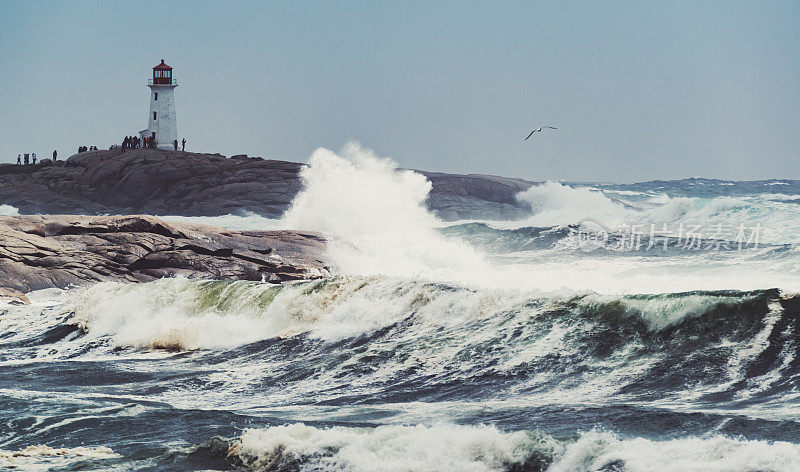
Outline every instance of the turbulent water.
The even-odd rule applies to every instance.
[[[103,283],[81,289],[30,293],[31,306],[0,305],[0,466],[31,470],[524,471],[581,472],[720,471],[800,471],[800,295],[800,181],[730,182],[697,179],[633,184],[545,183],[517,196],[532,209],[529,220],[510,222],[441,222],[423,208],[430,184],[417,173],[397,171],[393,163],[352,145],[339,155],[321,149],[302,176],[306,187],[280,221],[245,215],[203,219],[235,229],[299,228],[325,232],[332,241],[327,253],[337,275],[330,279],[277,286],[264,283],[167,279],[145,284]]]

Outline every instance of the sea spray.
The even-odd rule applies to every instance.
[[[539,227],[578,225],[588,220],[603,225],[611,231],[622,228],[635,228],[645,235],[652,230],[676,236],[690,230],[707,238],[720,238],[734,240],[739,231],[749,231],[758,226],[760,243],[770,244],[800,243],[800,237],[794,229],[794,223],[800,216],[800,198],[795,195],[764,193],[735,196],[692,197],[669,195],[663,192],[637,192],[576,185],[569,186],[556,182],[548,181],[518,194],[517,199],[531,206],[532,217],[513,222],[495,222],[489,223],[500,228],[515,229],[528,226]],[[620,200],[616,195],[624,195],[626,200]]]
[[[229,448],[228,456],[240,464],[256,470],[282,470],[290,466],[299,470],[341,470],[351,472],[370,472],[403,470],[426,471],[452,470],[481,472],[517,470],[564,472],[624,471],[629,472],[676,472],[695,471],[718,472],[749,472],[754,471],[793,472],[800,468],[800,445],[780,441],[775,442],[729,438],[718,434],[669,440],[629,439],[598,429],[580,433],[576,440],[557,440],[547,435],[530,431],[503,432],[492,426],[469,426],[445,424],[359,428],[336,427],[318,428],[298,423],[264,429],[249,429]]]
[[[605,196],[602,192],[583,188],[574,188],[552,181],[539,185],[535,185],[526,191],[517,195],[518,200],[526,202],[532,207],[533,216],[525,224],[535,226],[548,226],[578,224],[587,219],[594,219],[609,225],[623,222],[628,215],[624,205]]]
[[[281,470],[292,463],[300,470],[339,470],[356,472],[365,471],[388,471],[411,470],[420,472],[450,470],[469,472],[485,472],[523,469],[523,464],[527,466],[524,470],[542,470],[560,450],[560,445],[550,437],[523,432],[504,433],[491,426],[464,426],[444,424],[429,426],[382,426],[375,428],[357,428],[335,427],[324,429],[298,424],[262,429],[252,429],[245,431],[241,438],[230,447],[229,456],[237,458],[244,466],[259,470]]]
[[[0,216],[10,216],[19,215],[19,210],[15,207],[10,205],[4,204],[0,204]]]
[[[690,437],[668,440],[653,440],[642,438],[625,439],[607,431],[595,430],[581,434],[578,440],[566,446],[564,453],[555,459],[548,472],[624,471],[629,472],[683,472],[692,471],[715,472],[751,472],[755,471],[790,472],[800,470],[800,446],[787,442],[776,442],[728,438],[717,434],[701,437]]]
[[[100,283],[73,294],[71,322],[76,323],[93,338],[110,337],[116,346],[187,349],[232,347],[278,336],[286,337],[304,333],[314,338],[330,341],[364,335],[399,322],[413,315],[425,325],[451,326],[491,316],[527,299],[525,293],[490,290],[480,291],[390,277],[339,276],[323,280],[280,285],[250,282],[206,281],[175,277],[142,284]]]
[[[308,166],[301,171],[303,187],[281,220],[282,228],[318,231],[330,236],[328,254],[336,270],[340,273],[364,275],[376,274],[468,282],[476,275],[488,268],[481,254],[462,242],[444,237],[436,229],[442,224],[424,205],[432,184],[422,175],[409,170],[399,170],[391,159],[379,157],[355,143],[348,143],[339,155],[327,149],[319,149],[312,154]]]

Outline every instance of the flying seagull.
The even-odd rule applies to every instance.
[[[527,140],[536,132],[541,132],[544,128],[555,129],[553,130],[557,129],[557,128],[550,126],[545,126],[540,128],[532,130],[531,133],[523,140]]]

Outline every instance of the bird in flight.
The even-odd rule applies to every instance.
[[[545,126],[540,128],[532,130],[531,133],[523,140],[527,140],[536,132],[541,132],[544,128],[555,129],[553,130],[557,129],[557,128],[550,126]]]

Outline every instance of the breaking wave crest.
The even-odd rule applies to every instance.
[[[28,356],[55,358],[92,358],[125,351],[130,355],[154,355],[163,350],[207,350],[220,353],[218,362],[251,365],[242,375],[223,379],[213,384],[221,407],[234,401],[224,393],[254,382],[262,386],[258,398],[291,404],[305,401],[306,392],[314,392],[315,401],[333,405],[353,405],[353,395],[367,402],[428,401],[491,398],[508,389],[531,406],[569,402],[636,401],[658,391],[661,403],[703,402],[705,398],[758,405],[785,398],[800,372],[800,360],[793,355],[798,346],[792,333],[800,330],[800,301],[773,290],[747,292],[694,292],[614,297],[589,293],[555,295],[516,290],[476,289],[390,277],[339,276],[324,280],[276,286],[264,283],[204,281],[176,278],[135,285],[103,283],[66,297],[51,313],[65,313],[34,334],[22,335],[32,319],[16,316],[28,307],[8,307],[8,330],[18,333],[2,341]],[[249,405],[249,396],[237,401]]]
[[[379,158],[371,151],[364,149],[355,143],[349,143],[339,155],[327,149],[319,149],[311,156],[308,166],[301,171],[303,187],[280,222],[282,228],[318,231],[329,235],[328,256],[338,273],[364,275],[376,274],[445,280],[462,280],[487,269],[483,256],[465,243],[442,236],[436,229],[442,224],[424,205],[432,185],[424,176],[412,171],[398,169],[396,163],[387,158]]]
[[[267,471],[299,470],[385,471],[405,470],[426,471],[456,470],[481,472],[498,471],[567,472],[679,472],[689,471],[748,472],[754,471],[792,472],[800,468],[800,446],[791,443],[738,439],[717,435],[666,440],[626,439],[605,431],[597,430],[581,433],[576,441],[559,441],[549,436],[527,431],[503,432],[492,426],[464,426],[444,424],[429,426],[381,426],[374,428],[335,427],[324,429],[298,424],[247,430],[229,449],[228,456],[248,468]]]
[[[418,282],[400,278],[340,276],[325,280],[278,285],[240,281],[208,281],[174,278],[139,284],[108,282],[95,285],[75,294],[72,321],[94,337],[110,336],[118,346],[187,349],[231,347],[274,337],[286,337],[304,333],[314,338],[330,341],[365,335],[413,317],[415,324],[441,327],[462,325],[511,313],[524,318],[548,310],[567,309],[574,313],[593,313],[633,318],[656,330],[722,307],[743,307],[766,292],[695,292],[682,294],[611,296],[594,294],[546,296],[535,292],[493,289],[475,290],[437,283]]]
[[[8,216],[19,215],[19,210],[15,207],[10,205],[4,204],[0,204],[0,216]]]
[[[416,426],[380,426],[376,428],[358,428],[336,427],[321,429],[301,424],[294,424],[264,429],[247,430],[228,452],[246,466],[258,470],[316,470],[379,471],[405,470],[424,471],[456,470],[477,472],[501,470],[528,465],[527,470],[540,470],[547,458],[552,456],[558,445],[552,438],[534,436],[525,432],[504,433],[491,426],[458,426],[454,425]]]
[[[800,197],[793,195],[761,193],[727,196],[723,195],[695,196],[669,195],[665,193],[625,191],[592,187],[569,186],[550,181],[533,187],[517,195],[517,199],[531,206],[532,216],[526,220],[500,225],[518,228],[522,226],[548,227],[574,225],[590,219],[610,227],[637,225],[647,227],[652,224],[662,226],[666,224],[674,230],[681,224],[702,224],[707,232],[720,225],[728,227],[743,225],[750,227],[760,224],[763,229],[762,240],[771,243],[800,243],[800,239],[794,230],[794,223],[800,216]]]
[[[588,219],[595,219],[611,225],[623,222],[630,215],[621,202],[612,200],[599,191],[582,188],[574,188],[555,182],[549,181],[541,185],[537,185],[517,195],[517,199],[529,203],[532,209],[533,215],[525,224],[541,227],[563,225],[576,224]]]
[[[92,465],[100,465],[106,460],[121,457],[111,449],[103,446],[95,447],[54,448],[42,445],[24,447],[18,450],[10,451],[0,449],[0,467],[10,470],[43,471],[54,470],[54,466],[60,466],[72,470],[68,467],[79,461],[88,469]],[[99,461],[99,464],[91,464],[93,461]],[[94,466],[90,469],[98,470]]]

